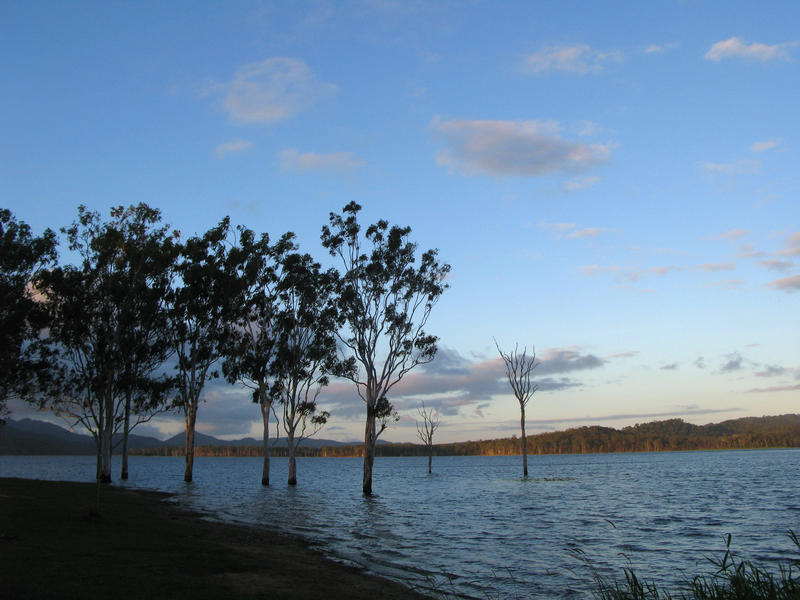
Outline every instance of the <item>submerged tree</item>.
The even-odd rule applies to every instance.
[[[417,434],[422,443],[426,446],[428,458],[428,473],[432,473],[433,439],[435,432],[439,427],[441,423],[440,419],[439,412],[433,409],[426,409],[424,402],[422,402],[422,406],[417,410],[423,422],[416,421]]]
[[[372,494],[372,472],[377,440],[388,424],[388,419],[396,414],[387,397],[388,392],[411,370],[418,365],[430,362],[435,356],[437,338],[424,331],[430,312],[447,286],[444,280],[451,266],[438,263],[436,249],[424,252],[416,266],[416,245],[408,241],[411,228],[391,226],[383,219],[368,227],[364,233],[367,248],[362,248],[361,226],[356,219],[361,208],[355,201],[344,207],[344,216],[331,212],[328,226],[323,226],[321,237],[323,245],[331,255],[340,258],[342,270],[338,275],[339,306],[346,330],[337,334],[341,343],[361,368],[346,377],[356,384],[357,392],[366,405],[363,475],[362,488],[365,495]]]
[[[308,254],[291,253],[285,256],[280,265],[282,275],[278,287],[278,308],[275,331],[278,343],[272,369],[273,395],[280,404],[280,421],[287,436],[288,458],[288,485],[295,485],[297,481],[295,452],[301,441],[316,434],[327,421],[329,412],[317,412],[317,398],[328,382],[328,376],[351,376],[355,369],[354,359],[342,360],[338,357],[336,332],[339,325],[335,294],[336,277],[333,271],[323,272]]]
[[[236,263],[243,258],[240,253],[230,251],[228,240],[231,225],[227,217],[203,235],[190,238],[182,245],[177,266],[177,282],[170,294],[170,332],[177,362],[176,392],[175,405],[183,412],[185,425],[185,464],[184,481],[191,482],[193,475],[195,429],[201,394],[207,381],[218,377],[219,373],[214,368],[222,356],[234,322],[236,311],[241,310],[242,281]]]
[[[507,379],[520,406],[521,416],[520,420],[524,477],[528,475],[527,460],[527,440],[525,428],[525,411],[528,402],[537,389],[537,385],[532,381],[532,372],[537,365],[536,360],[535,349],[532,355],[528,355],[525,347],[520,354],[517,343],[512,352],[504,353],[495,339],[495,344],[499,353],[505,364]]]
[[[293,234],[285,234],[275,246],[270,246],[266,233],[257,239],[252,231],[240,228],[239,248],[242,255],[247,257],[246,265],[239,261],[241,281],[240,309],[234,316],[230,333],[224,344],[223,374],[230,383],[238,383],[251,390],[253,402],[259,405],[263,424],[263,454],[262,485],[269,486],[270,462],[269,431],[273,398],[271,383],[272,366],[277,342],[277,289],[280,273],[275,266],[287,252],[294,249]]]
[[[42,302],[38,301],[32,281],[41,270],[54,265],[56,258],[56,236],[52,230],[46,229],[41,236],[34,236],[26,223],[17,220],[9,210],[0,208],[0,425],[4,424],[7,413],[7,402],[10,398],[25,394],[25,388],[36,365],[31,360],[31,356],[24,352],[26,344],[38,338],[39,332],[47,324],[47,315]]]

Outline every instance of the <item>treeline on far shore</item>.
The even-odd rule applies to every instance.
[[[651,422],[618,429],[598,426],[590,426],[527,436],[528,454],[578,454],[624,452],[672,451],[800,447],[800,415],[788,414],[779,416],[749,417],[700,426],[691,424],[679,419]],[[513,455],[521,453],[521,439],[514,437],[432,445],[435,456],[498,455]],[[315,447],[299,446],[297,456],[318,457],[360,457],[364,453],[362,444]],[[198,456],[263,457],[262,445],[242,446],[221,446],[198,446],[195,451]],[[419,444],[403,443],[378,444],[376,451],[378,456],[427,456],[427,447]],[[160,447],[147,449],[132,449],[132,455],[182,456],[183,447]],[[287,456],[287,448],[278,446],[270,449],[271,456]]]

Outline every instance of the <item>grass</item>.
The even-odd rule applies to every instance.
[[[787,562],[779,562],[775,571],[737,557],[731,550],[731,535],[727,537],[725,553],[721,559],[708,558],[714,569],[712,573],[696,576],[685,583],[684,588],[673,593],[659,586],[654,580],[641,577],[630,567],[623,568],[624,580],[610,579],[600,574],[583,552],[572,551],[591,570],[595,583],[594,596],[599,600],[800,600],[800,541],[794,532],[790,530],[789,535],[797,550],[797,557]]]

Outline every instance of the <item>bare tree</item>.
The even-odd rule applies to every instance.
[[[422,402],[422,406],[417,410],[423,420],[421,424],[418,420],[416,423],[418,437],[427,448],[428,460],[428,473],[432,472],[433,439],[435,431],[439,428],[441,422],[439,412],[433,409],[426,409],[424,402]]]
[[[525,410],[528,402],[538,387],[532,380],[532,372],[537,365],[535,352],[532,348],[532,354],[528,356],[526,346],[520,354],[517,343],[512,352],[504,353],[495,339],[495,344],[506,368],[506,375],[513,392],[519,403],[521,414],[521,429],[523,464],[523,475],[528,476],[527,461],[527,441],[525,429]]]

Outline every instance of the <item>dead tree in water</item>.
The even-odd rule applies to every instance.
[[[525,410],[528,402],[538,387],[532,380],[533,369],[537,366],[535,351],[534,349],[531,356],[527,355],[527,350],[525,346],[521,354],[518,350],[518,343],[513,351],[508,353],[503,352],[495,339],[495,344],[506,368],[506,375],[513,392],[519,403],[521,414],[521,429],[523,464],[523,475],[528,476],[527,461],[527,449],[525,425]]]
[[[418,411],[423,420],[421,424],[418,420],[416,423],[418,437],[427,448],[428,460],[428,473],[432,473],[433,435],[440,425],[439,413],[433,409],[426,409],[424,401]]]

